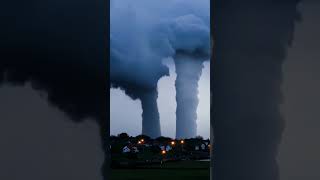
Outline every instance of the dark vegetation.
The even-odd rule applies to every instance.
[[[111,169],[111,179],[116,180],[148,180],[152,179],[153,180],[174,179],[181,180],[179,179],[190,180],[201,179],[205,180],[209,180],[210,176],[209,165],[209,161],[181,161],[177,162],[173,162],[165,163],[162,168],[152,168],[130,169]]]

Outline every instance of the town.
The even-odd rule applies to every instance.
[[[148,136],[144,135],[139,135],[135,137],[130,136],[126,133],[122,133],[116,136],[110,136],[111,164],[111,168],[139,168],[154,167],[163,166],[163,164],[171,162],[184,161],[194,161],[196,160],[209,161],[210,157],[210,149],[212,148],[209,139],[204,140],[200,135],[194,138],[186,139],[173,139],[166,137],[161,136],[157,138],[153,139]]]

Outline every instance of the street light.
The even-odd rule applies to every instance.
[[[165,155],[163,154],[166,154],[166,152],[167,151],[163,150],[162,149],[161,154]]]
[[[171,145],[175,145],[175,141],[173,141],[172,140]]]
[[[183,144],[184,144],[184,140],[181,140],[180,143]]]

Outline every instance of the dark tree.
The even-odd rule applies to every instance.
[[[126,133],[120,133],[118,136],[119,138],[123,140],[124,139],[128,139],[129,137],[130,136]]]

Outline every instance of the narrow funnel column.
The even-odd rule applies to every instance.
[[[146,91],[145,91],[141,94],[140,98],[143,112],[142,113],[142,134],[145,135],[155,138],[161,136],[160,124],[158,107],[157,104],[158,93],[157,89],[151,89]]]
[[[192,56],[183,54],[177,54],[175,57],[175,62],[176,72],[177,76],[175,84],[176,88],[176,100],[177,104],[176,115],[176,138],[189,138],[197,136],[197,122],[196,124],[197,116],[197,109],[199,101],[198,98],[198,82],[200,78],[202,72],[203,64],[203,60],[198,59]]]

